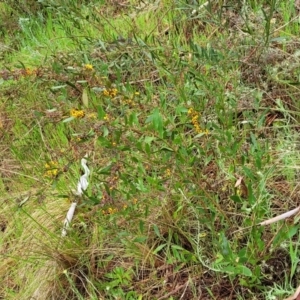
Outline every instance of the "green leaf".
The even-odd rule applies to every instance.
[[[98,142],[101,143],[99,144],[105,147],[109,147],[110,146],[110,142],[107,140],[108,139],[102,136],[99,136],[98,138]]]
[[[180,261],[181,259],[180,255],[176,248],[173,248],[171,245],[173,255],[176,259]]]
[[[131,114],[130,114],[128,122],[128,124],[132,126],[132,125],[136,124],[137,126],[139,123],[137,116],[138,115],[134,112]]]
[[[157,139],[155,137],[147,136],[146,136],[144,140],[144,142],[150,145],[152,142],[153,141]]]
[[[144,221],[140,220],[139,225],[140,232],[143,233],[144,231]]]
[[[84,106],[88,108],[89,101],[88,98],[87,89],[83,89],[82,96],[82,102]]]
[[[58,85],[60,86],[55,86],[51,87],[52,92],[53,91],[65,88],[67,86],[65,85]]]
[[[193,139],[196,139],[201,137],[205,135],[205,133],[200,133],[196,135]]]
[[[174,150],[170,148],[166,147],[162,147],[161,149],[160,147],[160,151],[174,152]]]
[[[101,120],[103,120],[106,114],[102,107],[102,106],[99,105],[97,108],[98,115],[98,119]]]
[[[176,107],[176,114],[179,115],[182,113],[187,113],[188,111],[189,110],[185,107],[183,106],[180,106]]]
[[[288,231],[287,235],[290,240],[299,230],[299,226],[294,226],[292,227],[288,230]]]
[[[225,257],[230,257],[232,253],[229,242],[227,238],[224,233],[225,232],[221,232],[220,235],[220,243],[222,254]]]
[[[241,265],[239,265],[235,267],[236,273],[237,274],[239,274],[250,277],[252,276],[252,272],[248,267]]]
[[[153,252],[155,254],[162,250],[167,244],[168,243],[164,243],[164,244],[158,246]]]
[[[178,245],[171,245],[171,248],[179,250],[185,250],[185,249]]]
[[[224,268],[223,267],[222,271],[229,274],[239,274],[235,272],[235,267],[233,266],[228,266]]]
[[[247,177],[254,181],[255,181],[256,178],[255,177],[254,172],[253,174],[252,170],[245,166],[243,166],[243,170]]]
[[[149,156],[151,153],[151,149],[150,144],[146,143],[144,149],[145,147],[145,151]]]
[[[163,119],[160,113],[158,108],[155,108],[150,116],[146,119],[146,123],[148,123],[152,122],[152,125],[155,131],[156,130],[158,132],[160,137],[162,138],[163,136]]]
[[[135,163],[139,162],[139,159],[137,158],[132,156],[131,158],[133,162],[137,162]]]
[[[153,226],[154,231],[158,237],[161,237],[161,235],[157,225],[155,223]]]
[[[102,168],[96,173],[101,174],[109,175],[111,171],[112,166],[110,164],[109,166]]]
[[[109,131],[107,127],[105,126],[102,127],[103,131],[103,137],[107,137],[109,133]]]
[[[145,242],[147,239],[147,237],[141,236],[142,237],[137,237],[132,241],[135,243],[145,243]]]
[[[75,119],[76,118],[72,116],[70,117],[69,117],[63,120],[62,122],[65,123],[69,122]]]
[[[242,202],[241,198],[237,195],[233,195],[229,197],[236,203],[241,203]]]

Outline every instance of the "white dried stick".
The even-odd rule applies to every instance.
[[[258,224],[262,226],[263,226],[271,224],[284,219],[288,218],[292,216],[298,212],[300,211],[300,206],[296,208],[280,215],[270,219],[262,222],[260,223]]]
[[[80,178],[77,185],[77,189],[76,196],[82,196],[84,191],[87,189],[89,183],[88,182],[88,178],[90,174],[90,170],[87,166],[87,159],[86,161],[87,154],[84,159],[83,157],[81,160],[81,165],[84,170],[84,173]],[[60,236],[65,237],[67,233],[67,229],[69,228],[71,222],[74,215],[77,204],[77,203],[76,199],[74,202],[72,202],[65,219],[63,225],[62,234]]]

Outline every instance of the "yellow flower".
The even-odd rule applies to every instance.
[[[105,122],[106,121],[109,121],[110,119],[110,117],[107,113],[104,117]]]
[[[108,214],[113,214],[117,212],[119,210],[117,208],[113,208],[109,207],[106,212]]]
[[[193,107],[192,109],[191,107],[188,111],[188,115],[192,115],[194,111]]]
[[[86,116],[91,119],[96,119],[97,117],[96,113],[90,113]]]
[[[200,113],[199,113],[192,108],[191,107],[188,111],[188,114],[191,118],[191,123],[193,124],[195,132],[199,134],[199,133],[203,133],[207,135],[210,132],[207,129],[203,130],[200,126],[199,121]]]
[[[112,98],[116,97],[116,96],[118,92],[119,91],[115,88],[110,88],[112,89],[104,89],[102,93],[103,93],[104,96]]]
[[[26,68],[25,71],[26,75],[32,75],[33,71],[29,68]]]
[[[111,97],[115,97],[117,95],[118,91],[116,88],[114,88],[110,90],[110,95]]]
[[[103,95],[105,96],[109,96],[110,95],[108,90],[106,89],[103,90]]]
[[[124,99],[126,100],[122,100],[122,103],[126,105],[126,104],[131,107],[135,107],[136,105],[134,101],[132,100],[134,99]]]
[[[71,109],[70,111],[70,115],[75,118],[83,118],[85,116],[85,112],[82,110],[75,109]]]
[[[84,69],[88,71],[92,71],[93,70],[93,66],[90,64],[85,64],[84,67]]]
[[[165,175],[166,177],[170,177],[171,175],[171,170],[170,169],[166,169],[165,171]]]
[[[36,73],[36,69],[25,68],[27,69],[23,70],[22,71],[22,75],[27,76],[35,75]]]
[[[53,178],[57,176],[58,174],[59,169],[58,168],[58,163],[54,161],[51,161],[45,164],[45,166],[46,172],[45,170],[44,176],[46,177]]]

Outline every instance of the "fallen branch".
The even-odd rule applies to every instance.
[[[259,224],[259,225],[264,226],[274,223],[278,221],[283,220],[290,217],[294,215],[298,212],[300,211],[300,206],[296,208],[280,215],[270,219],[262,222],[260,223]]]

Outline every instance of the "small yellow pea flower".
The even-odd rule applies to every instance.
[[[194,111],[194,109],[193,108],[189,108],[188,113],[188,115],[192,115]]]
[[[103,90],[103,95],[105,96],[109,96],[110,95],[108,90],[106,89]]]
[[[165,175],[166,177],[170,177],[171,175],[171,170],[170,169],[166,169],[165,171]]]
[[[93,70],[93,66],[90,64],[85,64],[84,67],[84,69],[88,71],[92,71]]]
[[[114,88],[110,90],[110,95],[112,98],[116,96],[118,92],[119,91],[115,88]]]
[[[110,119],[110,117],[107,113],[104,117],[105,122],[106,121],[109,121]]]
[[[26,68],[24,73],[26,74],[24,75],[30,76],[31,75],[35,75],[36,74],[36,70],[34,69]]]
[[[86,116],[90,119],[96,119],[97,117],[96,113],[90,113]]]
[[[116,96],[118,92],[119,91],[115,88],[111,88],[113,89],[104,89],[102,92],[104,96],[112,98],[116,97]]]
[[[44,176],[46,177],[53,178],[57,176],[58,174],[58,163],[54,161],[51,161],[45,164],[45,166],[46,172],[45,170]]]
[[[70,115],[75,118],[83,118],[85,116],[85,112],[82,110],[75,109],[71,109],[70,111]]]

